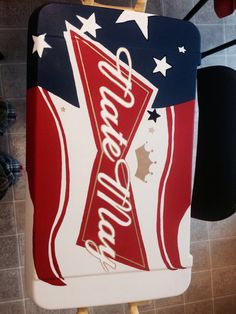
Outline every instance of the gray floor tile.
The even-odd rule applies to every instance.
[[[67,309],[63,310],[60,310],[60,314],[76,314],[77,313],[77,309]],[[89,314],[92,314],[92,312],[90,309]]]
[[[80,0],[59,0],[55,1],[51,0],[31,0],[31,9],[32,11],[41,6],[45,4],[56,2],[58,3],[62,2],[60,3],[80,3]]]
[[[25,239],[24,234],[20,234],[19,236],[18,234],[18,241],[19,249],[19,253],[20,257],[19,255],[20,261],[19,259],[19,264],[21,267],[24,266],[25,262]]]
[[[214,314],[235,314],[236,312],[236,295],[231,295],[229,296],[217,298],[214,301],[214,307],[215,311]]]
[[[22,294],[20,282],[20,274],[19,269],[10,269],[12,270],[0,271],[0,302],[5,301],[13,300],[22,298]]]
[[[231,24],[236,25],[236,11],[234,11],[234,13],[230,15],[229,16],[224,18],[224,23],[228,25]]]
[[[26,306],[26,314],[60,314],[60,310],[46,310],[37,306],[37,305],[30,300],[26,300],[25,304]]]
[[[138,308],[140,312],[140,313],[144,313],[155,310],[155,304],[154,300],[150,300],[145,303],[139,305]]]
[[[9,0],[5,1],[3,0],[1,1],[0,2],[1,7],[0,14],[0,27],[8,28],[9,27],[26,27],[27,25],[30,9],[29,4],[29,0],[20,0],[22,1],[14,0]]]
[[[193,8],[193,1],[191,0],[181,0],[169,1],[165,1],[163,0],[162,3],[163,3],[163,7],[164,15],[166,16],[183,19],[188,12]]]
[[[213,294],[216,297],[231,295],[235,295],[236,293],[236,265],[233,266],[213,269],[212,274]]]
[[[146,12],[159,15],[163,15],[163,10],[162,1],[160,0],[152,0],[147,2]]]
[[[12,235],[16,233],[15,218],[14,211],[14,207],[12,201],[10,204],[10,202],[8,203],[0,203],[0,236],[5,235]]]
[[[155,311],[148,312],[145,314],[183,314],[185,313],[184,309],[184,305],[177,305],[175,306],[167,307],[159,309],[155,312]]]
[[[26,287],[26,283],[25,272],[25,268],[23,267],[21,267],[20,270],[22,280],[23,290],[23,297],[27,299],[29,298],[28,293]]]
[[[223,24],[221,25],[198,25],[198,28],[200,32],[201,36],[201,50],[204,51],[215,47],[223,43],[224,43],[224,28]],[[224,51],[223,51],[216,53],[219,55],[220,53],[220,55],[224,54]]]
[[[13,201],[13,187],[11,186],[7,191],[3,198],[2,197],[1,202],[8,202]]]
[[[0,136],[0,152],[8,153],[9,151],[8,138],[7,134],[2,135],[4,136]]]
[[[0,33],[0,50],[2,54],[3,54],[5,58],[2,62],[17,62],[17,61],[21,62],[25,62],[26,60],[26,51],[27,31],[25,30],[17,30],[13,29],[15,30],[2,30]]]
[[[233,56],[227,56],[227,65],[232,68],[236,70],[236,55],[231,55]]]
[[[183,293],[182,295],[166,298],[159,299],[155,300],[154,301],[155,308],[160,308],[169,306],[178,305],[182,305],[184,302],[184,298]]]
[[[16,119],[9,129],[8,130],[9,133],[25,133],[26,129],[26,101],[25,99],[22,99],[18,100],[13,100],[9,101],[16,110]]]
[[[196,14],[195,19],[195,23],[198,24],[221,24],[223,23],[223,19],[218,18],[218,17],[215,12],[213,2],[213,0],[209,0]],[[198,0],[194,0],[195,4],[200,1]]]
[[[102,306],[96,307],[93,308],[94,314],[108,314],[106,313],[115,314],[124,314],[124,306],[121,304],[119,304],[117,305]]]
[[[234,216],[229,217],[226,219],[220,221],[210,222],[209,223],[209,238],[212,239],[228,238],[232,237],[236,237],[236,227],[235,229],[236,223],[236,214],[232,215]]]
[[[192,218],[191,221],[191,242],[207,240],[208,238],[207,222]]]
[[[225,65],[226,63],[226,56],[222,55],[214,55],[207,57],[203,59],[202,58],[202,62],[201,67],[212,66],[221,65]]]
[[[35,11],[34,10],[42,5],[49,3],[50,3],[50,1],[42,0],[31,0],[31,11]]]
[[[9,137],[10,152],[12,156],[13,156],[20,162],[23,167],[25,166],[25,152],[26,138],[25,134],[10,134]]]
[[[13,188],[14,190],[14,196],[15,200],[22,201],[26,200],[25,199],[25,175],[23,174],[19,179],[17,183],[15,184]]]
[[[12,302],[0,304],[0,313],[3,314],[24,314],[24,305],[23,301],[16,301]]]
[[[213,309],[213,301],[211,300],[205,300],[207,301],[202,301],[190,304],[186,304],[185,306],[185,310],[184,314],[214,314]]]
[[[1,69],[1,65],[3,61],[0,61],[0,97],[3,98],[3,89],[2,78]]]
[[[225,26],[226,42],[233,40],[235,40],[236,38],[236,24],[234,25],[227,25]],[[226,53],[230,55],[236,55],[236,45],[233,46],[225,50]]]
[[[7,98],[21,98],[25,97],[26,91],[26,65],[24,64],[9,64],[7,65],[2,65],[2,76],[3,92],[3,96]]]
[[[19,266],[18,255],[17,240],[16,236],[3,236],[5,237],[0,237],[0,269],[14,268]]]
[[[17,225],[17,233],[24,233],[25,229],[25,202],[23,201],[16,201],[15,204],[16,219]]]

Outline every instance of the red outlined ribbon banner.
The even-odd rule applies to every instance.
[[[97,150],[97,154],[92,170],[82,224],[77,244],[84,247],[95,257],[100,260],[102,267],[107,271],[116,268],[116,261],[138,269],[149,270],[144,246],[137,217],[134,198],[129,173],[129,168],[125,158],[146,109],[154,92],[150,85],[141,80],[132,69],[132,62],[128,51],[123,48],[118,49],[116,57],[104,52],[101,45],[99,46],[90,41],[86,40],[79,34],[72,31],[70,33],[76,60],[81,79],[93,130]],[[121,61],[121,54],[126,60],[127,64]]]

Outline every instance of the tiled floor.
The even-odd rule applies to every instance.
[[[192,279],[190,287],[183,295],[168,299],[160,300],[154,300],[148,305],[140,307],[141,313],[152,314],[191,314],[195,313],[204,314],[236,314],[236,214],[230,218],[220,222],[209,223],[192,219],[191,229],[191,250],[194,260]],[[0,50],[6,57],[0,64],[0,95],[7,99],[16,107],[18,115],[15,125],[11,128],[6,136],[0,137],[0,149],[13,155],[25,165],[25,84],[26,62],[26,42],[27,20],[32,9],[42,3],[51,1],[33,0],[0,0]],[[0,314],[22,314],[49,313],[72,314],[76,310],[62,311],[45,311],[38,308],[28,299],[24,287],[24,223],[25,187],[24,176],[14,188],[10,189],[0,204]],[[202,36],[202,51],[236,37],[236,14],[222,20],[217,19],[212,9],[212,0],[194,17],[193,21],[198,27]],[[197,0],[149,0],[147,8],[148,12],[181,18],[185,15]],[[236,48],[234,47],[203,60],[203,66],[217,64],[227,65],[236,69]],[[117,305],[90,309],[90,313],[97,314],[127,314],[127,305]]]

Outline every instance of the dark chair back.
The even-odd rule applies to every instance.
[[[196,165],[192,203],[192,217],[204,220],[212,221],[224,219],[235,213],[236,207],[236,71],[230,68],[223,66],[212,66],[198,70],[198,90],[199,118],[198,141]]]

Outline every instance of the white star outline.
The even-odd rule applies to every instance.
[[[154,70],[153,69],[153,73],[156,73],[161,72],[162,75],[166,77],[166,71],[171,68],[173,67],[171,65],[167,63],[166,58],[166,56],[165,56],[160,60],[156,58],[153,58],[156,64],[156,66]]]
[[[87,19],[81,16],[77,15],[76,16],[82,23],[83,24],[80,30],[83,33],[87,32],[88,33],[94,37],[96,38],[96,32],[97,30],[102,28],[101,26],[96,23],[96,18],[95,13],[91,13],[93,14]]]
[[[123,11],[117,20],[116,23],[123,23],[131,21],[135,21],[142,32],[145,38],[148,39],[148,18],[151,16],[153,16],[153,14],[149,14],[141,12],[136,12],[130,11],[126,10],[128,11]]]
[[[32,54],[37,51],[39,57],[42,58],[43,52],[45,48],[52,48],[45,40],[45,35],[46,37],[47,33],[42,34],[37,36],[32,35],[32,38],[34,42],[33,51],[32,49]]]
[[[187,50],[186,50],[184,46],[180,47],[178,47],[179,53],[181,53],[185,54]]]

